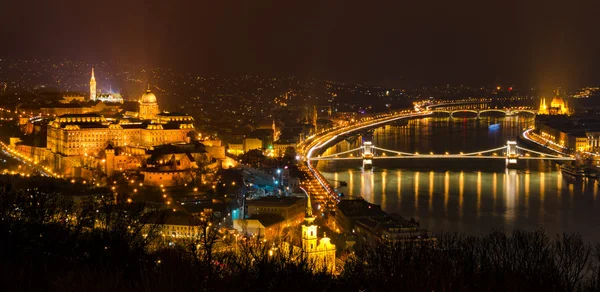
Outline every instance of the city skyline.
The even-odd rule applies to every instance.
[[[148,291],[195,290],[218,291],[519,291],[600,291],[600,96],[600,30],[595,23],[598,2],[468,0],[460,1],[287,1],[110,0],[94,2],[64,0],[5,3],[0,12],[0,228],[0,263],[3,291],[106,290]]]

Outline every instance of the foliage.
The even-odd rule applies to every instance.
[[[551,237],[540,230],[535,232],[515,231],[509,234],[497,231],[484,236],[442,235],[437,240],[403,242],[385,245],[375,243],[344,256],[344,265],[338,265],[338,275],[332,275],[315,268],[300,254],[295,254],[285,242],[235,236],[217,228],[209,219],[198,222],[200,232],[193,238],[176,241],[175,246],[157,245],[161,238],[159,225],[162,219],[157,212],[143,205],[124,202],[107,193],[87,199],[79,206],[60,194],[32,189],[15,189],[6,183],[0,190],[0,270],[2,278],[0,289],[7,291],[49,290],[146,291],[183,290],[306,291],[525,291],[600,291],[600,244],[589,245],[577,234],[567,234]]]

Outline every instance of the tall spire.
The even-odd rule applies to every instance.
[[[310,196],[309,194],[307,197],[307,204],[305,212],[306,216],[307,217],[313,217],[312,210],[312,206]]]
[[[96,99],[97,94],[96,87],[96,82],[94,73],[94,69],[92,67],[92,72],[90,82],[90,100],[91,100],[95,101]]]
[[[305,210],[305,216],[304,220],[309,224],[313,224],[312,223],[315,219],[313,216],[312,210],[312,206],[310,196],[308,193],[306,193],[307,197],[307,202]]]

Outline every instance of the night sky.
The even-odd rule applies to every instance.
[[[238,75],[242,74],[310,76],[355,82],[367,82],[391,86],[412,86],[422,84],[466,84],[479,85],[502,84],[545,87],[595,85],[600,84],[600,1],[521,0],[517,1],[482,0],[456,1],[352,1],[348,0],[292,1],[273,0],[233,1],[100,0],[96,1],[66,0],[48,1],[4,0],[0,12],[0,58],[63,58],[94,62],[111,60],[149,66],[161,66],[203,74]]]

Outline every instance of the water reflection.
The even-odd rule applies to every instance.
[[[434,183],[434,173],[432,170],[429,174],[429,201],[428,208],[429,212],[432,212],[433,201]]]
[[[476,206],[477,213],[477,217],[479,218],[481,207],[481,173],[480,170],[477,174],[477,208]]]
[[[503,161],[498,164],[491,162],[454,161],[429,163],[421,162],[376,160],[374,171],[361,171],[359,162],[319,162],[318,166],[323,175],[328,179],[348,182],[348,186],[341,191],[348,196],[360,196],[373,203],[382,205],[385,211],[420,220],[422,227],[435,231],[464,232],[471,234],[488,233],[492,228],[505,229],[521,228],[532,230],[543,228],[550,234],[561,232],[579,232],[587,239],[600,241],[600,207],[597,181],[575,182],[561,175],[556,165],[548,162],[531,162],[518,169],[505,170]],[[401,150],[409,152],[446,152],[473,151],[497,147],[514,138],[524,128],[532,124],[532,120],[507,118],[501,119],[459,121],[447,119],[427,119],[410,121],[405,125],[389,125],[385,131],[375,130],[374,143],[384,148]],[[500,129],[493,132],[488,131],[487,123],[501,123]],[[353,149],[359,142],[352,142],[339,147],[339,149]],[[338,148],[332,147],[330,155]]]
[[[518,184],[516,169],[507,169],[505,176],[506,177],[505,182],[504,190],[505,196],[505,213],[504,218],[507,224],[510,224],[515,218],[514,212],[516,207],[517,195],[517,182]]]
[[[414,200],[415,208],[418,209],[419,197],[419,178],[420,172],[416,172],[414,175]]]
[[[446,171],[444,175],[444,207],[445,213],[447,216],[448,212],[448,206],[449,194],[450,176],[448,171]]]

